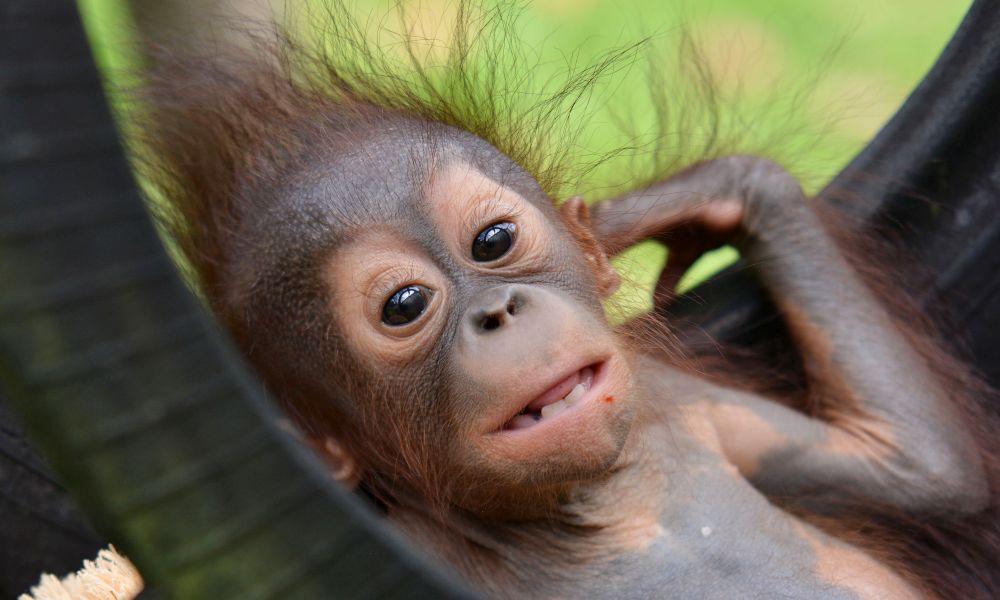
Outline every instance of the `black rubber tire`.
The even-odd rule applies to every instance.
[[[78,511],[65,490],[55,479],[34,449],[27,443],[14,418],[4,407],[0,397],[0,533],[0,598],[14,598],[36,583],[40,572],[67,573],[79,569],[82,559],[95,556],[103,542]]]

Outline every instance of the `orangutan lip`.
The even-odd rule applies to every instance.
[[[502,430],[515,430],[529,428],[540,422],[553,417],[579,403],[598,382],[603,372],[606,361],[599,361],[588,365],[572,373],[558,382],[527,404],[520,412],[505,423]]]

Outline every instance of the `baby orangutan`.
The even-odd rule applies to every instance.
[[[743,155],[706,161],[631,194],[587,207],[578,197],[556,205],[530,171],[489,142],[445,118],[359,98],[355,89],[333,99],[303,91],[292,81],[275,78],[191,76],[180,86],[174,73],[160,84],[155,179],[174,213],[173,231],[200,278],[206,297],[277,398],[340,480],[375,497],[389,520],[491,597],[913,598],[943,590],[891,548],[848,519],[862,506],[916,520],[958,520],[992,505],[983,452],[967,433],[955,399],[971,391],[947,388],[846,260],[794,178],[773,162]],[[765,396],[710,381],[608,323],[601,303],[618,285],[605,253],[691,225],[738,246],[781,312],[805,365],[810,402],[824,409],[809,415]]]

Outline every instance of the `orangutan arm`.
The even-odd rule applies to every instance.
[[[792,496],[817,508],[830,509],[846,497],[891,504],[910,511],[977,510],[985,503],[987,493],[976,447],[971,445],[946,391],[891,317],[856,274],[820,222],[795,179],[775,163],[751,157],[732,157],[705,162],[647,190],[596,205],[593,220],[599,237],[610,251],[687,226],[721,239],[732,238],[781,311],[805,366],[811,403],[825,407],[817,416],[806,415],[761,397],[733,391],[715,394],[711,411],[726,457],[761,490],[771,495]]]

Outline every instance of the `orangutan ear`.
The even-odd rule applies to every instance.
[[[603,298],[607,298],[617,290],[620,284],[620,277],[611,265],[606,254],[592,233],[589,211],[588,207],[581,197],[577,196],[568,199],[561,205],[560,210],[564,223],[582,250],[595,276],[599,292]]]
[[[323,437],[312,437],[308,439],[308,443],[319,455],[323,460],[333,478],[349,489],[354,489],[361,480],[362,472],[360,467],[350,452],[334,437],[327,436]]]

